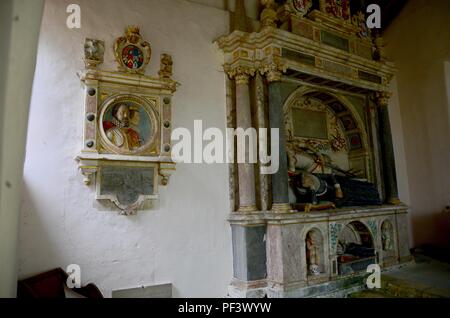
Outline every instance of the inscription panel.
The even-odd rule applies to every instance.
[[[349,52],[349,41],[346,39],[326,31],[321,31],[321,42],[330,46]]]
[[[328,133],[327,114],[326,112],[314,111],[299,109],[293,109],[292,112],[294,128],[294,135],[297,137],[309,138],[328,139]]]
[[[118,201],[122,204],[126,205],[130,205],[138,201],[140,196],[150,196],[155,194],[155,169],[152,167],[148,168],[134,167],[129,167],[105,166],[107,167],[102,167],[100,177],[100,187],[99,192],[100,196],[116,196]]]

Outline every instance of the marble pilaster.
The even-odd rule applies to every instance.
[[[391,127],[390,122],[388,105],[389,103],[390,94],[385,92],[380,92],[376,94],[378,106],[378,114],[381,152],[384,185],[385,197],[386,203],[393,204],[400,204],[398,193],[395,160],[394,149],[393,145]]]
[[[236,86],[236,120],[237,128],[241,128],[245,130],[252,127],[251,105],[249,81],[250,75],[247,71],[241,71],[235,76]],[[239,212],[249,212],[256,211],[255,179],[254,168],[255,164],[247,162],[245,163],[238,163],[239,195]],[[246,148],[246,158],[249,158],[248,154],[251,149]]]

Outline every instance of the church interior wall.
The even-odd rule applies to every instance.
[[[111,71],[116,68],[112,48],[114,40],[123,33],[127,25],[140,25],[143,36],[151,43],[153,54],[148,73],[156,74],[159,68],[159,57],[162,52],[172,54],[174,62],[174,79],[181,84],[173,98],[173,126],[192,129],[194,120],[203,119],[204,126],[226,129],[225,80],[220,56],[212,44],[213,40],[229,31],[229,14],[225,11],[183,0],[119,1],[78,1],[81,8],[81,29],[70,30],[66,26],[66,8],[72,1],[46,0],[39,44],[37,63],[31,106],[24,178],[19,257],[19,278],[25,278],[56,267],[66,268],[69,264],[77,264],[81,267],[82,283],[94,282],[106,297],[110,297],[113,290],[168,283],[172,283],[174,297],[225,297],[232,274],[231,230],[226,218],[229,212],[228,187],[228,170],[226,165],[179,165],[168,186],[160,189],[160,201],[153,207],[130,217],[121,216],[109,207],[95,202],[93,186],[84,186],[75,158],[82,146],[83,90],[77,72],[83,69],[83,46],[85,38],[105,40],[105,63],[100,67]]]
[[[69,29],[66,25],[66,7],[73,2],[69,0],[46,0],[38,47],[37,62],[31,101],[23,184],[18,257],[19,280],[55,268],[76,264],[81,267],[82,285],[93,281],[107,298],[116,290],[171,283],[174,297],[225,297],[234,273],[235,278],[252,281],[264,276],[267,270],[276,278],[283,266],[264,259],[276,259],[281,250],[265,250],[266,235],[264,226],[245,231],[235,228],[243,242],[258,240],[258,248],[245,244],[235,250],[235,258],[252,255],[241,264],[233,258],[232,244],[234,239],[228,219],[235,203],[229,197],[232,170],[225,164],[179,164],[167,187],[161,187],[159,201],[148,205],[135,216],[121,216],[113,204],[95,201],[95,185],[85,186],[75,158],[82,147],[84,107],[83,88],[79,75],[83,67],[83,45],[86,38],[105,40],[105,59],[100,70],[116,70],[112,44],[128,25],[138,25],[144,38],[150,42],[153,52],[147,75],[158,73],[160,54],[165,53],[172,55],[174,63],[174,79],[181,84],[173,98],[173,128],[182,127],[193,131],[195,120],[203,120],[203,127],[216,127],[224,131],[227,125],[227,78],[223,70],[224,56],[213,42],[230,31],[235,0],[130,0],[126,2],[105,0],[79,0],[82,24],[80,29]],[[395,63],[398,70],[390,85],[389,111],[395,155],[399,199],[409,207],[410,214],[399,216],[401,243],[397,248],[400,255],[411,247],[432,243],[449,243],[450,219],[443,209],[449,204],[450,146],[450,56],[448,20],[449,1],[437,0],[430,3],[419,0],[411,0],[384,34],[387,56]],[[370,125],[370,101],[363,96],[343,95],[365,124]],[[246,14],[257,26],[260,7],[259,0],[245,0]],[[289,81],[279,87],[284,102],[300,86]],[[300,280],[298,271],[306,272],[305,263],[289,270],[288,283]],[[323,272],[332,267],[330,255],[320,256],[328,262],[320,265]],[[298,242],[304,254],[307,231]],[[371,167],[372,179],[380,179],[375,172],[380,167]],[[275,237],[280,234],[269,227],[266,234]],[[406,217],[409,223],[409,246],[406,231]],[[6,122],[5,113],[0,113],[0,122]],[[3,166],[0,172],[2,182],[6,171]],[[288,227],[285,233],[296,233]],[[328,241],[325,234],[319,241]]]
[[[407,160],[397,159],[398,170],[401,175],[399,187],[403,194],[403,200],[410,204],[413,239],[413,247],[431,243],[446,244],[450,239],[448,230],[450,226],[448,215],[444,213],[445,206],[449,205],[450,170],[449,117],[449,99],[448,68],[444,68],[450,59],[450,46],[448,39],[450,35],[448,12],[450,12],[450,3],[444,0],[430,2],[411,0],[404,8],[398,17],[387,30],[384,36],[388,55],[396,64],[398,71],[394,84],[399,88],[391,109],[396,150],[401,159],[402,146],[404,142],[404,156]],[[408,187],[410,193],[408,198]]]

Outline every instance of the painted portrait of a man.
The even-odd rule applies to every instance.
[[[103,126],[107,137],[111,143],[125,151],[133,151],[140,148],[142,144],[139,132],[135,129],[139,124],[139,111],[126,104],[122,103],[114,106],[111,113],[112,117],[112,120],[103,122]]]

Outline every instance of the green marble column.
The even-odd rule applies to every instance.
[[[385,92],[381,92],[376,94],[378,104],[379,134],[380,143],[384,185],[385,199],[387,204],[399,204],[400,202],[398,194],[398,190],[396,172],[394,149],[393,145],[391,127],[390,122],[388,105],[389,103],[390,94]]]
[[[279,168],[278,172],[272,175],[272,199],[273,197],[272,211],[277,212],[287,212],[291,210],[289,202],[288,187],[288,167],[286,149],[286,139],[284,123],[283,102],[281,95],[281,73],[278,77],[276,74],[268,74],[267,78],[269,83],[269,121],[271,129],[275,128],[279,128]]]

